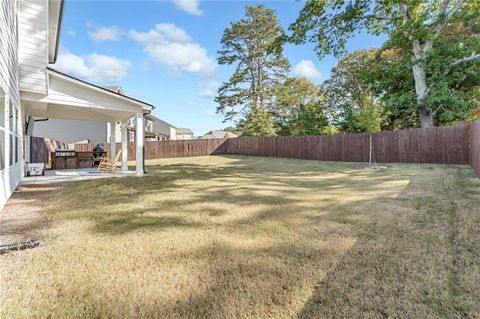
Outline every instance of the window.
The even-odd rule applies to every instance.
[[[19,137],[17,136],[15,136],[15,163],[18,163],[20,150]]]
[[[1,170],[5,169],[6,165],[5,160],[5,150],[6,152],[5,143],[5,134],[4,130],[0,129],[0,166],[0,170]]]
[[[14,123],[15,128],[13,132],[14,132],[15,136],[15,163],[18,163],[19,159],[21,155],[21,149],[22,149],[20,136],[21,132],[20,132],[22,125],[21,120],[19,116],[19,112],[18,108],[15,108],[15,125]]]
[[[6,147],[5,118],[5,111],[6,113],[5,105],[6,99],[5,101],[5,96],[4,92],[0,87],[0,170],[2,170],[6,168],[5,157],[6,159]]]
[[[19,124],[18,109],[15,109],[14,114],[15,114],[14,119],[14,129],[12,129],[12,132],[18,135],[19,133]]]
[[[0,109],[1,113],[0,130],[0,170],[4,169],[16,163],[18,163],[21,156],[21,130],[20,132],[21,125],[19,115],[19,110],[13,102],[13,101],[0,90]]]
[[[5,95],[2,89],[0,87],[0,128],[4,128],[5,126]]]
[[[152,132],[153,130],[153,123],[152,121],[147,119],[145,122],[145,130],[149,132]]]
[[[13,165],[13,158],[14,150],[13,138],[13,134],[10,133],[9,136],[9,166]]]
[[[8,112],[9,120],[9,124],[8,128],[10,132],[9,133],[9,166],[13,165],[14,161],[14,155],[16,151],[15,148],[14,139],[14,135],[13,135],[16,129],[16,120],[15,115],[16,111],[11,100],[9,100],[9,114]]]
[[[15,123],[13,107],[13,104],[10,100],[9,105],[9,114],[8,112],[9,118],[9,124],[8,129],[13,132],[14,130],[14,123]]]

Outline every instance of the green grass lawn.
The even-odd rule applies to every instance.
[[[2,295],[0,302],[0,318],[107,318],[297,318],[439,318],[480,317],[480,182],[468,166],[424,165],[391,165],[383,169],[354,170],[351,163],[324,162],[266,158],[221,156],[148,161],[147,176],[87,181],[65,184],[48,194],[38,213],[47,218],[46,226],[37,231],[43,242],[39,248],[0,256]]]

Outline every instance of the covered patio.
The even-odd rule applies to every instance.
[[[116,134],[121,134],[121,169],[123,176],[128,170],[128,139],[127,122],[129,118],[135,117],[135,136],[136,164],[135,171],[136,175],[142,175],[144,171],[143,149],[144,145],[144,115],[150,113],[155,106],[144,102],[109,90],[64,74],[52,69],[47,69],[49,81],[48,95],[29,92],[23,92],[21,98],[25,108],[25,118],[53,118],[75,120],[97,121],[109,123],[110,129],[110,154],[113,159],[116,155]],[[75,170],[77,173],[60,173],[56,171],[45,176],[45,180],[60,180],[70,177],[85,178],[99,175],[83,170]],[[29,158],[29,147],[26,147],[27,159]]]
[[[133,171],[123,170],[112,173],[105,173],[97,172],[96,168],[87,168],[85,169],[78,169],[56,170],[46,170],[44,176],[33,176],[27,177],[22,179],[20,185],[41,185],[52,184],[76,181],[87,180],[91,180],[105,178],[111,178],[118,177],[131,176],[136,173]]]

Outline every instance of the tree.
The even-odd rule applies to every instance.
[[[429,127],[434,126],[435,117],[438,110],[433,108],[431,103],[432,95],[432,86],[436,85],[437,78],[432,78],[428,63],[437,47],[442,42],[442,33],[445,28],[463,22],[467,23],[472,26],[478,26],[480,5],[477,0],[431,0],[427,1],[409,0],[390,0],[378,1],[354,0],[347,2],[343,0],[333,0],[329,1],[309,0],[301,11],[297,21],[288,28],[294,33],[288,37],[284,36],[283,39],[298,44],[308,41],[316,42],[316,51],[319,57],[332,53],[338,57],[345,53],[345,46],[348,39],[358,30],[365,29],[374,35],[385,34],[389,35],[388,46],[400,48],[408,51],[411,63],[411,71],[413,78],[417,112],[421,127]],[[478,36],[476,41],[471,41],[471,45],[454,48],[458,52],[456,60],[443,60],[442,66],[443,72],[436,74],[442,78],[449,77],[455,69],[478,61],[480,57]]]
[[[222,84],[215,99],[218,104],[217,112],[225,114],[225,120],[230,120],[238,116],[242,117],[241,124],[245,129],[244,134],[252,134],[257,135],[261,132],[269,135],[274,134],[274,130],[270,129],[270,122],[273,123],[270,113],[274,102],[274,89],[282,83],[290,67],[288,60],[283,57],[282,48],[273,52],[269,50],[275,40],[284,32],[273,10],[267,8],[262,5],[256,6],[247,6],[245,10],[245,17],[236,22],[231,24],[229,28],[225,29],[221,42],[222,48],[219,52],[218,63],[224,65],[235,65],[235,70],[229,81]],[[254,131],[261,128],[259,122],[268,126],[258,131]]]
[[[370,49],[368,50],[359,50],[350,54],[346,54],[331,71],[331,77],[323,83],[322,88],[326,95],[329,108],[333,117],[334,122],[339,129],[344,132],[373,132],[380,131],[383,123],[384,109],[379,95],[372,89],[373,85],[372,81],[367,75],[370,69],[374,68],[375,58],[378,49]]]
[[[303,78],[289,78],[276,90],[276,106],[274,114],[274,118],[278,135],[320,135],[328,124],[327,118],[325,114],[325,99],[320,87],[307,79]]]
[[[265,109],[258,107],[252,107],[249,112],[244,118],[239,121],[238,126],[241,131],[243,136],[271,136],[276,134],[276,132],[271,114],[268,113]]]
[[[471,63],[467,65],[458,66],[450,70],[445,69],[445,62],[455,61],[462,58],[464,51],[457,48],[474,47],[478,41],[479,26],[472,26],[461,23],[456,23],[445,27],[440,35],[437,43],[430,52],[429,58],[425,63],[425,69],[428,70],[429,92],[428,103],[435,116],[434,120],[437,125],[461,122],[467,120],[471,109],[480,106],[475,93],[480,85],[480,63]],[[420,125],[417,115],[415,82],[411,69],[412,63],[410,50],[402,48],[385,46],[376,56],[375,61],[366,73],[378,94],[382,96],[386,111],[389,115],[388,120],[389,124],[388,128],[402,128]],[[444,75],[448,71],[448,76]]]

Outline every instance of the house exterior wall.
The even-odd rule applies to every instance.
[[[170,127],[170,138],[171,140],[175,140],[177,139],[176,132],[177,131],[176,128],[172,127]]]
[[[20,71],[18,59],[18,22],[17,18],[18,4],[16,0],[4,0],[0,2],[0,155],[2,158],[0,160],[0,209],[4,205],[6,201],[21,180],[23,172],[22,168],[23,148],[23,131],[21,123],[24,123],[23,112],[20,104],[19,83],[20,75]]]
[[[51,118],[46,121],[35,122],[33,132],[33,136],[44,137],[57,140],[64,143],[72,143],[80,141],[87,140],[92,143],[101,142],[108,142],[111,134],[111,128],[108,123],[96,121],[78,120],[56,119]],[[158,120],[145,119],[145,132],[151,132],[160,133],[161,137],[153,138],[146,137],[147,140],[172,140],[176,139],[176,129],[164,121]],[[120,125],[116,125],[116,143],[121,143],[121,130]],[[129,128],[135,128],[135,118],[133,117],[128,120],[127,124]],[[134,142],[134,131],[129,130],[129,141]]]
[[[192,133],[178,133],[177,131],[176,135],[176,139],[179,140],[190,140],[194,139],[194,137]]]
[[[172,130],[170,129],[174,129],[172,126],[162,120],[156,119],[152,121],[153,125],[153,131],[161,134],[165,136],[171,136],[172,134]]]
[[[19,44],[20,81],[20,90],[29,91],[43,94],[47,94],[47,74],[46,67],[48,64],[48,31],[48,1],[28,0],[22,0],[18,2],[19,12],[18,19],[19,27],[18,25],[19,38],[23,40]]]
[[[42,137],[59,140],[64,143],[74,143],[80,141],[87,140],[91,143],[98,143],[107,142],[107,127],[105,122],[92,121],[76,120],[52,119],[52,118],[45,121],[39,121],[34,123],[33,136]],[[117,132],[117,136],[120,137],[120,132]]]

